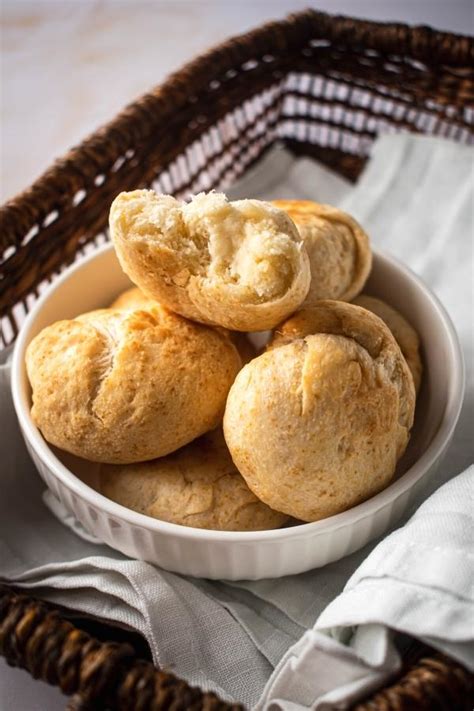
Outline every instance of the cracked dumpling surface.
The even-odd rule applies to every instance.
[[[168,454],[217,426],[222,417],[228,391],[241,365],[241,360],[232,342],[214,329],[190,322],[157,305],[148,310],[124,311],[104,309],[84,314],[72,320],[59,321],[42,330],[28,346],[26,357],[27,372],[32,388],[32,417],[47,441],[82,458],[105,463],[127,463],[151,459]]]
[[[121,293],[111,304],[110,308],[130,310],[141,309],[148,309],[157,305],[157,302],[149,298],[137,287],[132,287]],[[257,351],[255,347],[248,337],[246,333],[237,331],[230,331],[226,329],[221,329],[220,332],[227,336],[236,347],[241,358],[242,366],[257,356]]]
[[[405,360],[389,329],[378,317],[359,307],[342,302],[322,301],[318,306],[301,312],[280,327],[278,337],[266,352],[244,367],[236,378],[228,396],[224,420],[225,437],[234,462],[254,493],[268,505],[305,521],[315,521],[348,509],[383,489],[393,477],[397,461],[405,450],[413,422],[415,395],[412,377]]]
[[[157,305],[156,301],[148,297],[137,287],[131,287],[124,291],[110,304],[109,308],[121,310],[132,310],[147,309]]]
[[[295,223],[308,253],[311,273],[311,285],[302,307],[312,306],[319,300],[335,299],[350,302],[362,289],[369,275],[372,264],[372,256],[368,236],[356,220],[346,213],[332,206],[309,201],[295,200],[273,200],[272,204],[285,211]]]
[[[360,294],[352,303],[370,311],[383,320],[392,332],[407,362],[413,377],[416,393],[418,394],[421,384],[423,368],[420,352],[420,339],[417,332],[409,322],[396,309],[380,299],[364,294]]]
[[[200,193],[187,204],[150,190],[138,190],[119,194],[112,204],[110,212],[110,231],[121,266],[133,282],[147,295],[176,312],[194,320],[239,331],[257,331],[271,328],[294,311],[303,302],[310,285],[309,259],[298,231],[285,212],[268,203],[256,200],[242,200],[231,202],[221,193]]]
[[[100,490],[104,495],[118,503],[146,515],[168,522],[199,528],[234,531],[271,529],[279,527],[288,521],[288,516],[273,510],[257,498],[251,491],[233,463],[223,437],[221,428],[203,436],[172,454],[149,462],[127,465],[102,465],[100,475]]]

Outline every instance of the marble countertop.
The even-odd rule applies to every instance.
[[[100,125],[110,119],[126,104],[161,81],[168,74],[199,53],[228,37],[248,30],[270,19],[276,19],[311,5],[330,12],[379,20],[426,24],[445,30],[468,33],[473,31],[473,10],[471,0],[322,0],[315,4],[305,0],[34,0],[3,0],[1,7],[1,65],[0,201],[5,201],[26,187],[58,157]],[[65,708],[66,700],[59,691],[33,680],[23,671],[10,669],[0,658],[0,711],[15,709],[19,711],[58,711]]]

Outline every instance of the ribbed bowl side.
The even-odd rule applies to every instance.
[[[190,576],[232,580],[270,578],[299,573],[325,565],[359,549],[394,526],[426,483],[427,478],[439,464],[439,460],[412,489],[405,492],[372,515],[333,529],[320,530],[308,528],[299,535],[286,539],[281,538],[261,540],[257,545],[251,541],[202,540],[179,536],[150,529],[111,516],[100,508],[83,499],[55,476],[27,442],[27,447],[38,470],[46,485],[69,511],[77,518],[85,529],[100,540],[128,556],[146,561],[168,570]]]

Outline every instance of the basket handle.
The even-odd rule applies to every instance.
[[[22,595],[7,587],[1,587],[0,592],[0,653],[5,657],[8,664],[26,669],[35,679],[40,679],[60,688],[66,695],[73,696],[68,705],[69,711],[127,710],[154,711],[160,709],[218,711],[243,711],[243,706],[222,701],[215,694],[192,687],[172,674],[155,668],[152,663],[138,657],[132,646],[124,643],[100,642],[60,617],[59,613],[43,602]]]
[[[214,694],[192,687],[172,674],[155,668],[151,663],[139,657],[131,645],[125,643],[101,642],[60,617],[60,613],[46,603],[25,596],[3,585],[0,589],[0,652],[10,665],[26,669],[33,677],[57,686],[67,695],[72,695],[67,711],[102,711],[106,708],[112,711],[155,711],[172,708],[176,711],[244,711],[244,706],[223,701]],[[393,685],[378,692],[370,699],[354,706],[352,711],[432,711],[434,702],[439,711],[470,711],[474,690],[474,676],[459,664],[445,656],[419,645],[416,653],[400,677]]]

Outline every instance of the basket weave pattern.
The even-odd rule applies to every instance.
[[[222,702],[214,695],[189,686],[170,673],[154,668],[150,662],[140,658],[130,644],[111,642],[100,642],[60,617],[59,613],[50,606],[5,588],[0,589],[0,652],[10,664],[26,669],[34,677],[55,685],[72,698],[68,708],[72,711],[158,711],[166,709],[177,711],[244,711],[242,705]],[[474,690],[474,678],[462,667],[440,654],[422,656],[427,650],[421,647],[416,650],[412,662],[407,662],[401,679],[366,702],[355,705],[354,711],[469,711]]]
[[[402,130],[443,136],[459,142],[472,143],[474,111],[474,43],[471,38],[433,31],[429,28],[368,22],[307,11],[233,39],[193,61],[136,102],[53,165],[40,179],[0,209],[0,349],[12,343],[27,312],[49,281],[75,259],[108,239],[107,224],[110,203],[119,191],[147,187],[178,196],[212,188],[225,189],[278,140],[295,153],[315,158],[353,181],[363,168],[373,140],[382,132]],[[100,642],[66,621],[50,607],[7,589],[0,591],[0,651],[10,663],[28,669],[33,676],[57,685],[67,694],[74,694],[71,709],[179,709],[240,710],[188,685],[145,662],[129,644]],[[421,661],[419,656],[396,683],[355,708],[359,711],[471,710],[472,678],[460,665],[431,651]]]
[[[362,169],[373,139],[381,132],[406,130],[440,135],[464,142],[472,140],[472,122],[474,115],[473,43],[470,38],[400,25],[384,25],[308,11],[231,40],[189,64],[160,86],[128,107],[117,118],[67,154],[26,191],[5,205],[0,212],[0,294],[1,342],[4,347],[14,340],[20,323],[44,284],[88,247],[89,243],[105,241],[109,206],[118,191],[147,186],[179,196],[211,188],[226,188],[278,139],[295,152],[313,156],[348,178],[355,179]]]
[[[0,652],[10,664],[27,669],[35,679],[41,679],[60,688],[65,694],[73,696],[69,709],[79,711],[102,711],[106,709],[152,711],[160,709],[218,711],[244,711],[242,706],[221,701],[215,694],[191,687],[170,673],[158,670],[148,661],[139,658],[130,643],[100,642],[67,621],[60,619],[59,613],[44,603],[35,601],[4,588],[0,590]]]

